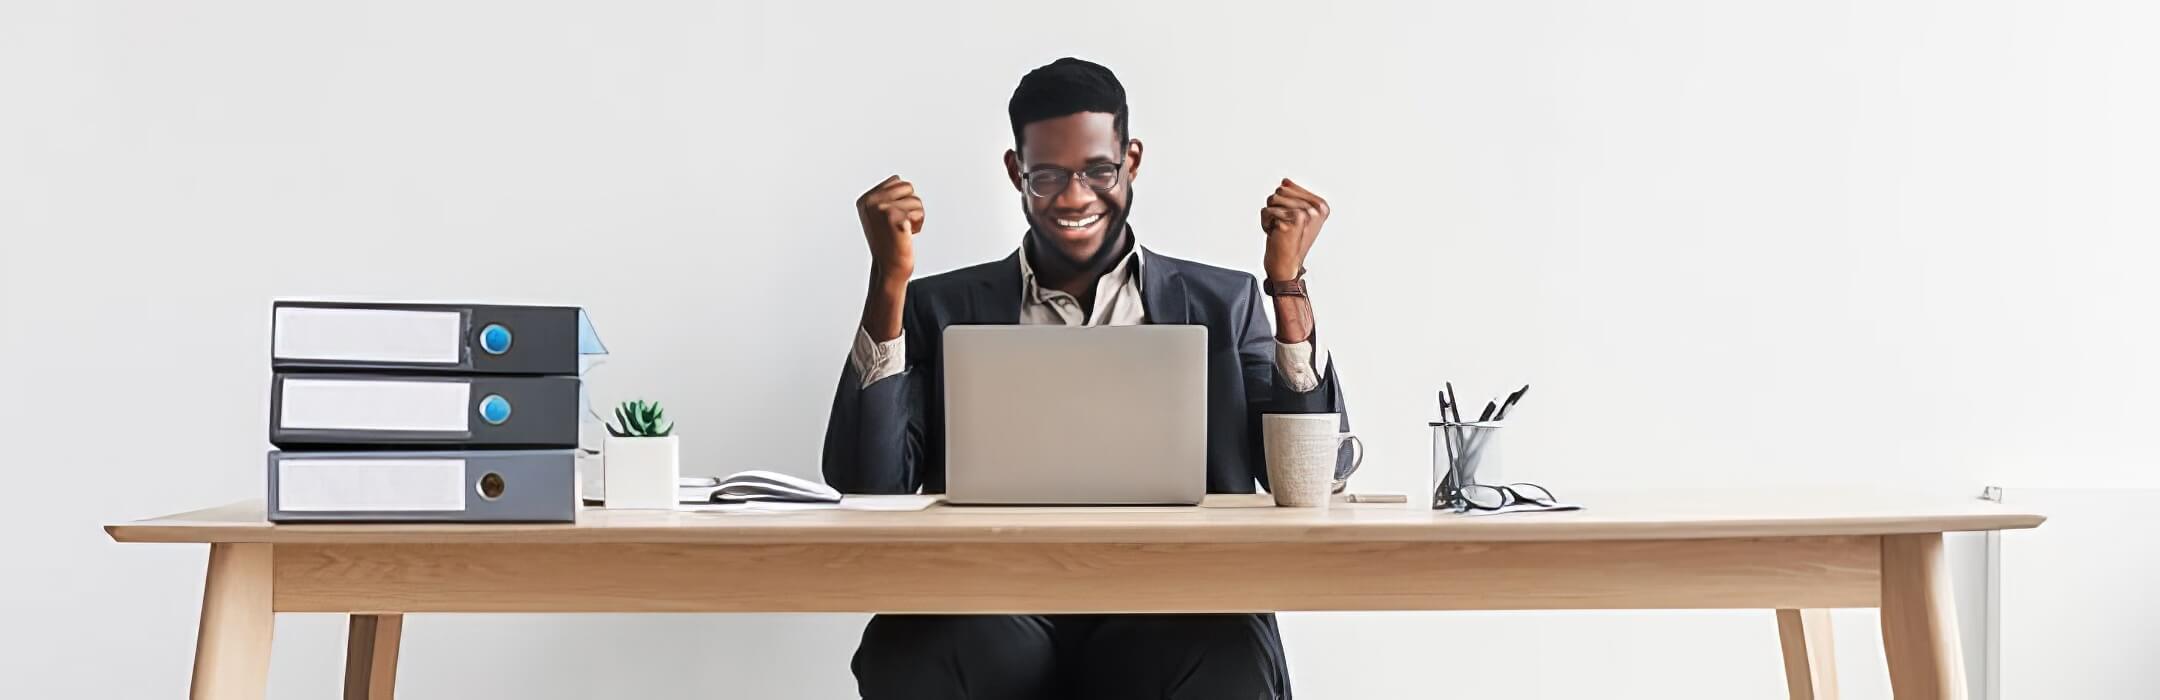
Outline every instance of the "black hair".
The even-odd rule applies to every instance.
[[[1115,126],[1121,145],[1129,140],[1128,124],[1129,111],[1123,86],[1108,68],[1082,59],[1065,57],[1033,70],[1021,79],[1007,106],[1016,148],[1022,143],[1023,128],[1026,124],[1082,112],[1097,112],[1114,114]]]

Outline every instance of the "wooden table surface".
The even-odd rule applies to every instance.
[[[1791,698],[1813,700],[1836,697],[1826,607],[1880,607],[1892,685],[1899,698],[1962,698],[1964,683],[1942,539],[1945,532],[2031,528],[2045,520],[2040,514],[1975,498],[1920,497],[1901,489],[1662,489],[1565,493],[1586,511],[1465,516],[1411,504],[1338,504],[1328,509],[1275,508],[1267,496],[1212,496],[1202,507],[934,507],[920,512],[817,511],[722,513],[585,509],[575,524],[269,524],[256,501],[106,527],[115,541],[211,544],[192,697],[259,700],[266,682],[273,614],[287,612],[350,613],[346,697],[384,700],[392,694],[402,615],[410,613],[567,612],[1226,612],[1283,610],[1776,609]]]
[[[1586,492],[1568,500],[1588,506],[1582,511],[1471,516],[1431,510],[1415,500],[1407,504],[1336,504],[1330,509],[1276,508],[1266,495],[1211,495],[1201,507],[986,507],[937,505],[923,512],[815,511],[719,513],[585,509],[576,524],[270,524],[258,500],[106,527],[112,538],[121,542],[256,543],[624,543],[779,544],[783,543],[1140,542],[1163,543],[1493,542],[1790,537],[1924,533],[2031,528],[2044,521],[2040,514],[1974,498],[1912,496],[1825,489],[1749,490],[1675,489],[1671,490]]]

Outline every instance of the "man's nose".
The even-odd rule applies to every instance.
[[[1093,204],[1099,198],[1098,193],[1087,184],[1082,177],[1077,174],[1069,179],[1065,188],[1059,192],[1052,202],[1053,206],[1062,209],[1081,209]]]

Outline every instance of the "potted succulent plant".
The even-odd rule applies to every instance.
[[[637,400],[624,402],[614,410],[616,421],[607,425],[609,435],[604,444],[604,491],[606,508],[673,509],[677,505],[680,471],[678,439],[672,435],[673,424],[665,419],[664,410],[659,404]]]

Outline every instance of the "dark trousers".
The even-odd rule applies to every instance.
[[[1274,614],[1221,614],[1217,615],[1072,615],[1016,616],[878,615],[867,626],[851,665],[864,700],[1094,700],[1098,698],[1200,700],[1273,700],[1290,698],[1288,675]]]

